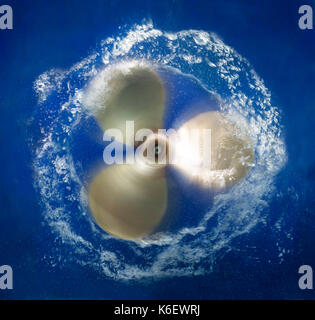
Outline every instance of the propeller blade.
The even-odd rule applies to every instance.
[[[143,237],[153,232],[160,223],[166,211],[167,203],[167,187],[163,168],[159,175],[153,175],[149,174],[136,165],[124,164],[108,167],[99,173],[91,184],[89,192],[89,202],[91,211],[97,223],[102,229],[116,237],[127,240],[135,240]]]
[[[245,176],[253,165],[254,161],[254,153],[250,138],[240,133],[237,127],[224,117],[221,113],[215,111],[211,111],[200,114],[183,124],[174,136],[171,136],[169,141],[171,156],[176,167],[193,179],[196,180],[205,186],[219,190],[236,183]]]
[[[165,91],[163,83],[158,74],[148,67],[136,65],[130,69],[128,73],[124,73],[118,69],[115,70],[109,82],[107,97],[105,103],[105,108],[99,110],[96,116],[99,124],[104,131],[111,128],[119,129],[123,134],[123,141],[119,141],[129,145],[134,143],[134,137],[126,134],[126,121],[134,121],[134,129],[136,133],[140,129],[146,128],[154,131],[155,130],[162,127],[162,123],[165,101]]]

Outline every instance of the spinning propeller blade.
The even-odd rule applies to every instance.
[[[119,70],[115,70],[109,82],[107,98],[105,102],[106,108],[100,110],[97,114],[97,120],[103,130],[111,128],[119,129],[123,133],[124,141],[120,141],[129,145],[133,143],[133,138],[126,133],[126,121],[134,121],[134,128],[135,132],[143,128],[154,130],[162,128],[162,123],[165,101],[165,90],[161,79],[154,71],[147,67],[141,66],[135,66],[126,74]]]
[[[90,207],[96,221],[103,230],[117,237],[128,240],[134,240],[142,237],[154,231],[161,221],[165,213],[167,204],[167,187],[164,175],[158,177],[147,175],[137,171],[135,165],[124,164],[111,166],[105,169],[95,178],[90,187],[89,198]]]
[[[193,179],[212,189],[221,190],[237,182],[245,176],[253,165],[254,159],[254,155],[251,142],[249,138],[239,132],[238,128],[217,111],[212,111],[199,114],[182,125],[177,132],[177,137],[172,144],[170,139],[170,147],[174,147],[175,166]],[[208,155],[203,152],[210,147]]]

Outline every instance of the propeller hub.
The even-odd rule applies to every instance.
[[[150,175],[158,175],[164,167],[168,164],[169,158],[168,160],[169,143],[168,138],[166,135],[159,133],[154,133],[148,136],[146,140],[137,147],[136,152],[136,163],[138,168],[144,173]]]

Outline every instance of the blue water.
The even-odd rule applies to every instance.
[[[315,142],[314,120],[315,98],[315,31],[301,31],[297,25],[299,5],[309,3],[315,5],[314,1],[292,1],[288,3],[267,1],[254,4],[250,1],[217,1],[54,1],[54,5],[41,1],[6,1],[14,10],[14,30],[0,31],[1,91],[1,108],[2,112],[0,129],[2,166],[0,188],[2,208],[0,218],[0,264],[10,264],[14,271],[14,291],[0,291],[0,299],[63,298],[123,299],[127,298],[140,299],[171,298],[224,299],[229,298],[270,299],[315,298],[314,291],[300,290],[298,286],[298,266],[305,264],[315,267],[314,239],[315,225]],[[137,280],[122,281],[109,276],[81,261],[95,259],[92,255],[79,257],[72,254],[76,244],[68,245],[51,228],[46,219],[40,194],[34,185],[34,151],[41,138],[40,126],[49,126],[51,119],[43,117],[41,125],[36,123],[45,113],[41,113],[33,83],[41,74],[53,68],[67,70],[76,63],[99,49],[101,41],[149,20],[159,30],[174,32],[191,29],[214,32],[227,44],[248,60],[271,93],[272,104],[277,106],[281,114],[280,123],[288,160],[273,178],[274,189],[264,197],[264,205],[258,222],[253,228],[228,242],[226,251],[216,253],[215,259],[208,257],[202,263],[202,268],[210,271],[196,275],[159,277],[148,281]],[[95,247],[100,245],[86,229],[87,218],[72,216],[70,224],[75,224],[76,233],[87,238]],[[111,239],[106,245],[107,252],[120,251],[122,256],[134,258],[131,251]],[[60,97],[51,95],[49,102],[52,109],[60,107]],[[193,205],[183,196],[180,201],[187,201],[187,210],[193,210]],[[69,211],[75,214],[77,209],[70,203]],[[88,144],[87,136],[82,136],[82,143]],[[72,82],[82,86],[77,78]],[[75,133],[70,137],[77,142]]]

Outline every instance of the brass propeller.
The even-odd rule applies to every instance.
[[[160,224],[165,214],[167,206],[167,185],[165,175],[165,166],[169,163],[185,173],[193,179],[200,181],[204,186],[219,190],[237,182],[246,175],[252,165],[254,158],[253,150],[249,138],[243,135],[237,134],[237,128],[221,114],[213,111],[200,114],[188,121],[178,130],[178,134],[167,137],[157,134],[156,130],[162,128],[162,124],[165,102],[165,91],[163,83],[159,76],[148,67],[140,66],[135,66],[126,74],[118,70],[114,71],[108,89],[109,94],[105,104],[105,108],[98,112],[97,121],[103,130],[114,128],[120,129],[124,136],[122,143],[129,145],[135,144],[126,134],[126,121],[133,120],[135,131],[145,128],[155,131],[139,146],[139,153],[134,164],[115,164],[100,171],[89,186],[89,206],[96,221],[101,228],[116,237],[127,240],[134,240],[139,239],[153,232]],[[207,147],[202,136],[190,141],[189,133],[193,129],[201,130],[211,129],[210,147],[211,151],[211,158],[209,163],[203,162],[201,151]],[[189,135],[180,135],[187,130]],[[168,158],[172,153],[172,159]]]

